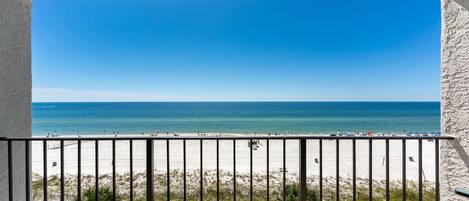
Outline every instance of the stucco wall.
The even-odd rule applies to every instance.
[[[441,144],[441,186],[442,200],[467,200],[467,198],[463,198],[454,194],[454,187],[460,187],[469,188],[469,88],[469,0],[442,0],[442,26],[441,43],[442,51],[441,60],[442,66],[441,79],[441,89],[442,117],[441,124],[443,133],[454,135],[460,137],[460,141],[451,142],[445,142]]]
[[[31,136],[31,33],[31,0],[0,0],[0,136]],[[15,187],[14,192],[14,200],[25,200],[24,169],[24,145],[17,144],[13,146],[14,160],[14,183]],[[0,143],[0,201],[8,200],[7,181],[8,176],[6,160],[6,143]]]

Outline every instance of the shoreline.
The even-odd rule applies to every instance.
[[[287,132],[283,133],[271,132],[272,133],[266,132],[247,132],[243,133],[221,132],[164,132],[144,133],[146,132],[138,133],[122,133],[113,131],[113,133],[111,134],[104,132],[100,134],[68,134],[62,135],[54,133],[45,135],[37,134],[33,134],[32,137],[95,137],[130,137],[161,136],[159,137],[168,136],[205,136],[209,137],[220,136],[440,136],[442,132],[431,131],[433,132],[385,132],[363,131],[355,131],[343,132],[339,131],[333,132],[321,132],[317,133],[313,132],[307,133],[291,133]]]

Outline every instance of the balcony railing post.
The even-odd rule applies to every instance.
[[[436,139],[435,142],[435,186],[435,193],[436,201],[439,201],[440,199],[440,175],[439,170],[440,172],[440,166],[439,168],[440,162],[439,139]]]
[[[307,191],[307,186],[306,182],[307,178],[307,154],[306,149],[307,151],[306,144],[306,139],[300,139],[300,147],[299,152],[300,150],[299,157],[300,155],[299,166],[299,201],[306,201],[307,197],[306,193]]]
[[[153,181],[154,172],[153,174],[154,166],[154,145],[153,140],[149,139],[150,140],[146,140],[146,154],[147,158],[146,163],[146,175],[147,179],[146,186],[147,188],[146,197],[148,201],[152,201],[154,200],[154,196],[153,194],[154,190],[153,183],[154,179]]]
[[[26,197],[26,201],[31,201],[31,162],[30,157],[31,153],[30,148],[30,142],[31,141],[27,140],[25,142],[25,183]]]
[[[12,156],[13,158],[12,151],[12,142],[10,139],[8,142],[7,140],[8,152],[8,183],[9,187],[8,185],[9,194],[8,192],[9,197],[9,201],[13,201],[13,191],[14,193],[13,187],[14,189],[13,182],[13,171],[12,160],[13,162]]]

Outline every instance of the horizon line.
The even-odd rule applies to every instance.
[[[323,103],[327,102],[332,103],[336,102],[337,103],[354,103],[352,102],[359,103],[388,103],[393,102],[400,103],[398,102],[405,103],[417,103],[421,102],[436,103],[441,103],[441,100],[343,100],[345,101],[337,100],[324,100],[318,101],[310,100],[312,101],[288,100],[289,101],[283,100],[179,100],[157,101],[102,101],[96,100],[98,101],[32,101],[32,103],[244,103],[289,103],[287,102],[294,103]]]

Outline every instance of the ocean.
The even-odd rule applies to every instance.
[[[32,103],[33,135],[37,136],[50,134],[65,135],[137,134],[170,133],[226,133],[249,134],[258,133],[301,134],[326,134],[336,132],[365,132],[370,131],[388,133],[424,132],[440,131],[440,102],[434,102],[126,102],[116,103]]]

